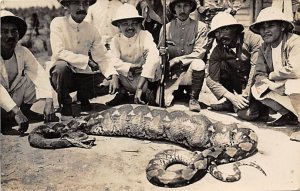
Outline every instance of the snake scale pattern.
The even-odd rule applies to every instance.
[[[172,149],[163,151],[159,153],[151,160],[146,168],[147,179],[154,185],[165,187],[177,187],[190,184],[198,180],[208,172],[217,179],[226,182],[233,182],[241,179],[241,173],[238,167],[242,165],[249,165],[256,168],[266,175],[262,168],[254,163],[242,163],[240,160],[244,159],[256,153],[258,139],[256,133],[249,128],[238,128],[236,123],[227,125],[219,122],[215,123],[211,122],[206,116],[199,114],[193,114],[183,111],[170,110],[141,105],[127,104],[108,109],[106,110],[73,120],[67,123],[56,123],[52,126],[48,125],[42,125],[33,130],[28,137],[30,145],[37,148],[50,149],[64,148],[74,146],[88,148],[93,146],[95,138],[88,135],[115,136],[129,137],[141,139],[165,141],[179,145],[187,149]],[[234,174],[226,175],[217,169],[217,165],[229,163],[233,162]],[[167,169],[174,164],[183,164],[184,168],[172,171]]]

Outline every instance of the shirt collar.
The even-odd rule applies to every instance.
[[[184,21],[180,21],[177,17],[176,19],[176,23],[180,26],[184,26],[190,23],[190,18],[189,18]]]
[[[79,23],[77,23],[72,19],[71,15],[68,15],[67,18],[68,23],[74,28],[80,27],[80,24],[81,26],[83,22]]]

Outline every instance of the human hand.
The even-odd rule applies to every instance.
[[[143,104],[144,106],[145,102],[141,100],[142,93],[142,89],[137,89],[134,97],[134,103],[137,104]]]
[[[90,67],[92,71],[96,71],[99,70],[99,67],[97,63],[90,59],[89,58],[88,64]]]
[[[171,68],[178,64],[182,65],[182,63],[179,57],[176,57],[174,58],[169,61],[170,67]]]
[[[16,115],[14,116],[16,123],[17,121],[18,126],[19,126],[17,130],[22,134],[28,130],[29,122],[27,118],[17,106],[15,106],[12,110],[12,112]]]
[[[246,98],[241,95],[243,94],[237,94],[235,91],[233,95],[232,93],[230,97],[229,95],[229,102],[230,100],[234,107],[235,107],[239,109],[243,109],[249,107],[249,102]]]
[[[113,79],[109,80],[109,94],[114,94],[119,87],[119,84],[117,75],[113,74],[115,75],[112,75],[112,78]]]
[[[57,120],[55,119],[51,119],[56,115],[53,115],[54,111],[53,100],[52,98],[46,98],[45,102],[44,113],[44,119],[45,123],[50,122],[54,120]]]

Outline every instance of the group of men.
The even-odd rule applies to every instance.
[[[209,105],[212,110],[236,112],[241,119],[252,121],[257,120],[268,122],[270,108],[281,114],[279,118],[267,124],[272,126],[297,125],[300,120],[300,91],[298,87],[300,72],[300,37],[292,33],[293,25],[280,10],[270,7],[263,9],[254,23],[247,30],[230,14],[226,12],[221,12],[215,15],[210,24],[210,30],[205,23],[191,18],[190,14],[198,8],[196,0],[171,0],[168,6],[169,12],[175,16],[166,25],[165,38],[161,28],[158,40],[146,26],[147,22],[155,21],[150,28],[155,30],[158,24],[162,24],[161,14],[153,6],[157,0],[144,0],[141,5],[142,16],[132,4],[121,2],[111,20],[111,26],[115,27],[113,36],[109,38],[111,31],[106,31],[108,35],[100,34],[102,27],[97,26],[97,22],[85,21],[90,6],[96,3],[96,0],[57,0],[69,11],[65,16],[54,18],[50,25],[50,39],[52,51],[52,65],[49,71],[45,71],[27,48],[18,45],[18,40],[22,38],[26,31],[26,22],[22,19],[5,10],[1,10],[1,61],[0,65],[1,93],[0,104],[1,108],[1,121],[7,118],[14,118],[19,126],[19,132],[25,132],[28,127],[28,118],[36,115],[29,109],[37,100],[45,103],[43,115],[45,122],[57,121],[54,111],[51,90],[51,86],[56,91],[61,113],[61,120],[68,120],[73,117],[71,92],[77,91],[77,99],[81,102],[81,111],[88,111],[93,110],[88,99],[107,94],[116,94],[115,98],[106,105],[117,105],[129,99],[128,93],[134,95],[133,103],[157,105],[158,83],[161,77],[161,62],[160,55],[166,54],[169,65],[168,77],[165,81],[164,104],[169,107],[173,101],[187,92],[189,97],[189,110],[200,113],[199,97],[205,78],[209,89],[219,100],[223,98],[224,102]],[[214,39],[216,45],[208,50],[208,39]],[[167,42],[163,48],[163,40]]]

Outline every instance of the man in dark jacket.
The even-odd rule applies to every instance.
[[[216,38],[217,45],[213,50],[210,56],[209,63],[209,67],[207,81],[208,86],[217,99],[225,98],[224,102],[217,104],[212,104],[210,109],[218,111],[235,111],[239,117],[245,120],[255,120],[261,116],[263,121],[268,119],[268,108],[263,109],[263,105],[254,99],[250,93],[250,88],[252,84],[253,75],[255,70],[255,66],[257,59],[258,52],[261,42],[261,38],[249,31],[244,31],[243,25],[239,24],[233,16],[228,13],[220,12],[213,18],[211,26],[212,26],[211,30],[208,34],[208,38]]]

